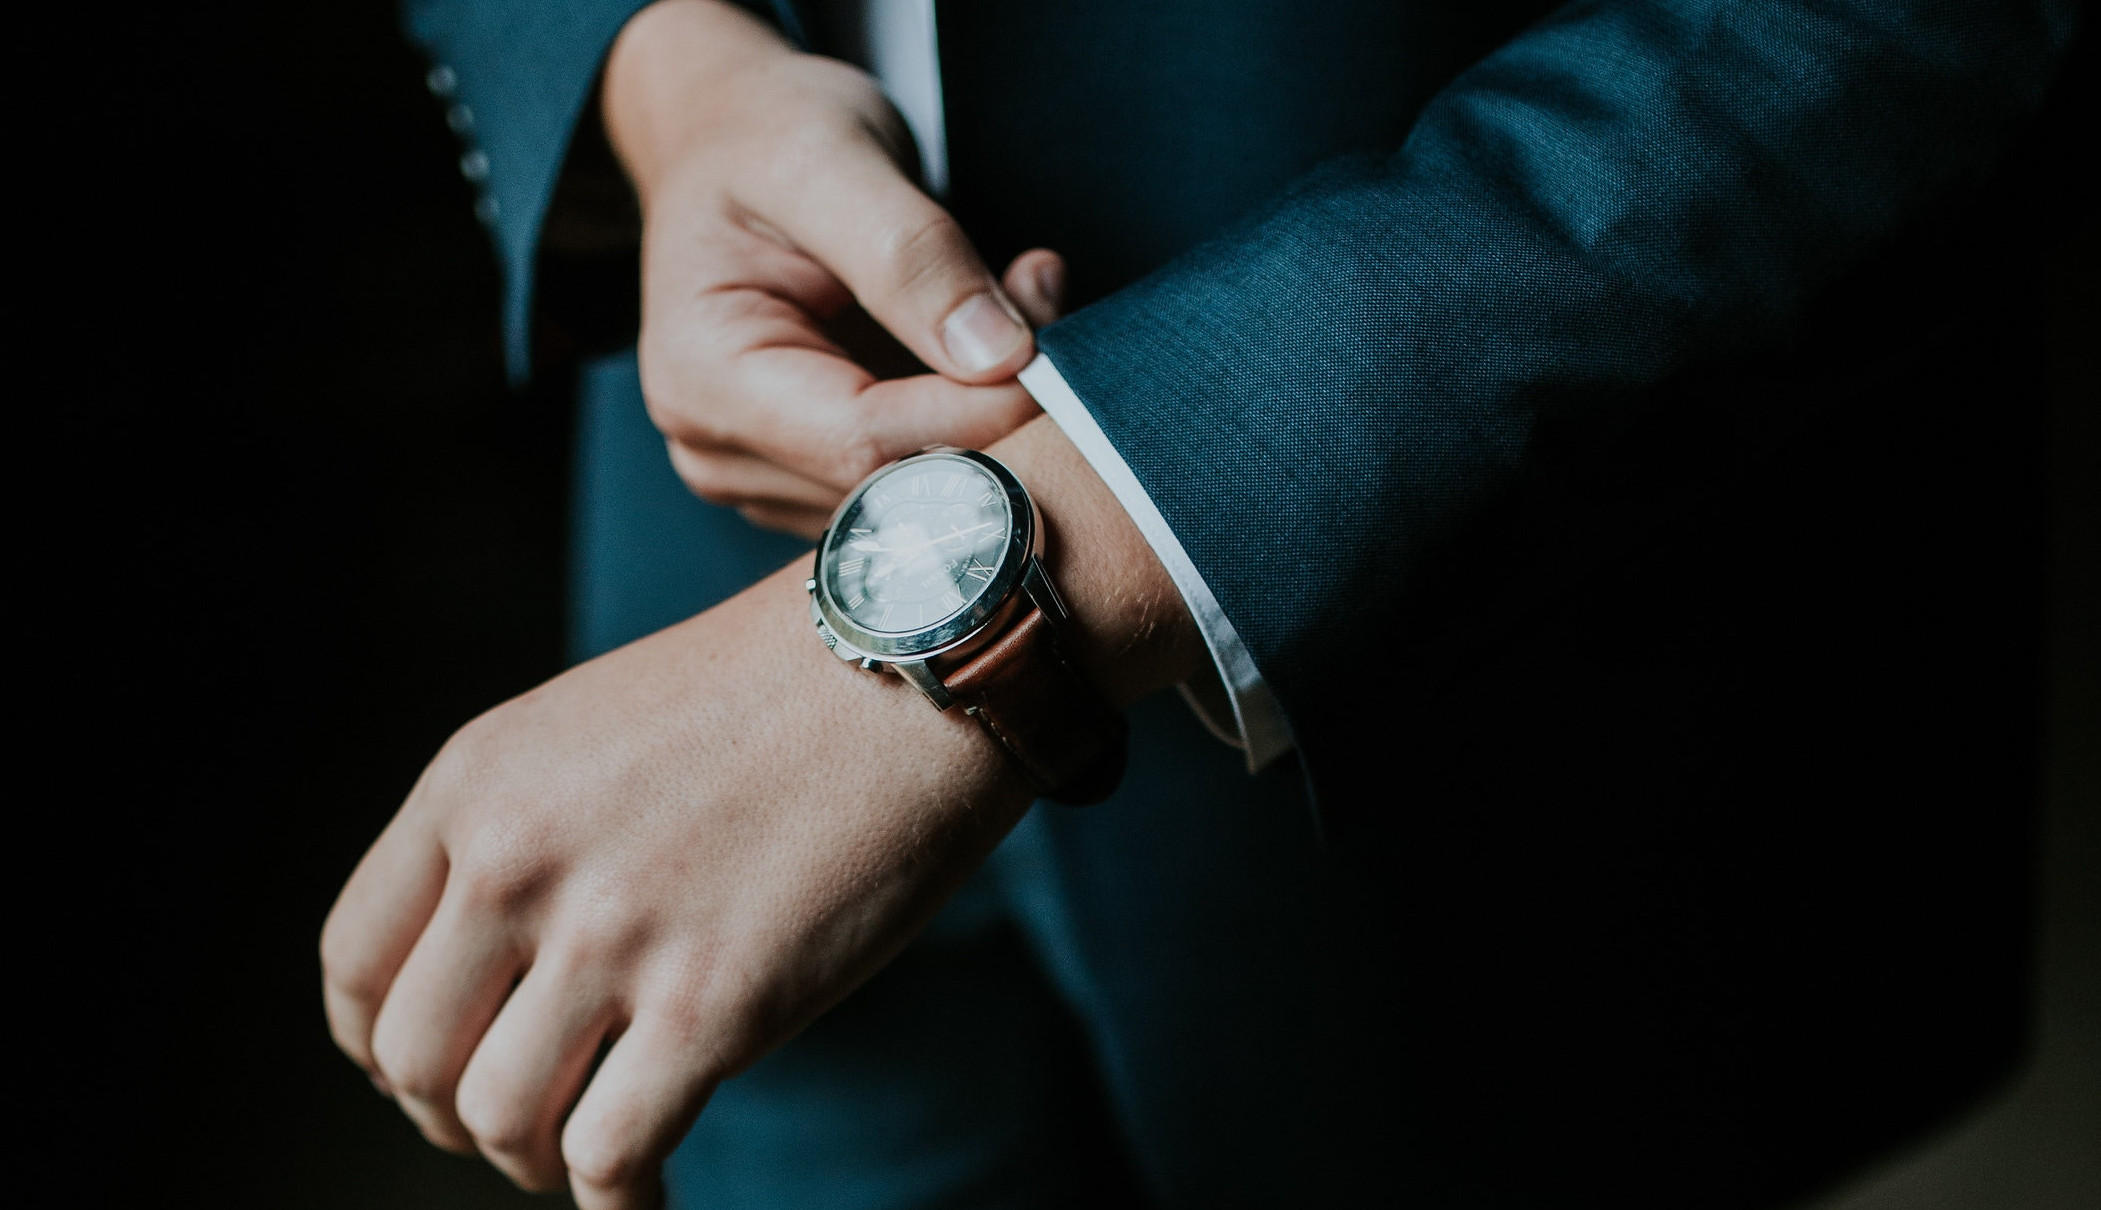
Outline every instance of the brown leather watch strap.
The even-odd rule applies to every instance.
[[[999,637],[943,680],[951,696],[1010,752],[1045,798],[1079,806],[1101,801],[1113,791],[1122,776],[1126,759],[1128,726],[1064,654],[1051,617],[1033,604]]]

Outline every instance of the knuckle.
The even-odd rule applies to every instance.
[[[663,389],[651,390],[645,385],[644,396],[644,411],[652,426],[669,439],[694,439],[706,436],[706,427],[702,420],[706,411],[687,406],[680,391]]]
[[[460,1121],[484,1153],[522,1159],[531,1159],[538,1150],[540,1130],[532,1114],[517,1098],[483,1080],[463,1079],[454,1107]]]
[[[815,111],[799,111],[774,124],[766,143],[770,151],[764,162],[771,171],[770,185],[776,190],[786,191],[799,190],[809,185],[812,178],[825,175],[860,132],[853,120],[828,107]]]
[[[945,276],[960,267],[956,251],[961,236],[959,227],[945,211],[934,208],[901,216],[884,227],[877,237],[879,261],[888,277],[890,289],[899,294],[912,293],[928,285],[939,285]]]
[[[735,490],[732,478],[720,458],[681,447],[673,447],[673,460],[682,481],[692,493],[712,503],[733,507],[743,501]]]
[[[644,1169],[642,1157],[620,1140],[595,1131],[570,1131],[563,1140],[562,1154],[572,1182],[587,1189],[602,1191],[618,1190],[634,1182]]]
[[[891,460],[891,455],[879,439],[864,425],[857,425],[851,430],[840,434],[831,447],[832,476],[835,483],[849,487],[858,483]]]
[[[399,1035],[382,1031],[373,1043],[374,1063],[401,1101],[430,1104],[443,1102],[450,1090],[446,1073],[414,1052]]]
[[[689,339],[677,344],[651,334],[662,329],[645,327],[637,360],[645,413],[656,430],[674,440],[715,442],[721,437],[711,420],[721,411],[716,395],[721,374],[694,365],[697,355]]]
[[[369,1039],[357,1033],[349,1022],[343,1019],[332,1008],[327,1014],[329,1031],[332,1040],[339,1050],[360,1066],[369,1069],[376,1066]]]
[[[601,897],[590,909],[577,911],[563,925],[560,945],[564,969],[573,968],[578,971],[601,971],[629,967],[651,947],[653,929],[648,920],[636,913],[628,903]]]
[[[838,103],[826,106],[827,114],[850,112],[864,116],[876,115],[894,117],[894,112],[882,88],[869,73],[837,61],[821,59],[807,66],[823,72],[822,81],[833,90]]]
[[[638,336],[637,347],[637,374],[646,409],[654,417],[658,408],[680,388],[682,382],[680,349],[666,337],[666,325],[645,317]]]
[[[472,1139],[427,1111],[420,1115],[416,1113],[412,1102],[403,1102],[403,1108],[410,1111],[410,1116],[425,1139],[434,1146],[454,1154],[471,1155],[476,1152]]]
[[[332,915],[322,930],[319,946],[323,988],[335,996],[359,1005],[369,1006],[377,1002],[383,993],[384,987],[374,966],[365,957],[353,931]]]
[[[480,798],[498,783],[508,763],[508,746],[501,734],[502,706],[464,725],[449,738],[432,761],[424,776],[446,801],[472,801]]]
[[[694,496],[710,504],[722,507],[739,507],[742,502],[730,494],[720,490],[703,480],[690,476],[684,476],[683,480],[689,492]]]
[[[459,896],[470,915],[509,919],[543,901],[558,885],[569,849],[565,827],[558,813],[532,801],[512,799],[500,810],[484,811],[452,847],[447,894]]]
[[[467,850],[457,859],[454,876],[459,880],[459,893],[475,908],[509,919],[543,898],[555,880],[556,872],[543,856],[552,846],[544,835],[547,830],[534,815],[521,818],[513,817],[487,823]]]
[[[657,970],[658,994],[650,998],[646,1009],[665,1035],[683,1040],[688,1045],[713,1051],[723,1049],[725,1035],[734,1032],[743,1006],[733,1002],[733,996],[722,989],[711,964],[696,959],[671,964],[671,971]]]
[[[658,1032],[677,1040],[685,1053],[708,1055],[714,1065],[731,1064],[744,1053],[765,1049],[760,1041],[775,1031],[771,999],[756,993],[740,972],[750,969],[747,960],[735,953],[704,946],[667,946],[655,954],[646,974],[642,1008]]]

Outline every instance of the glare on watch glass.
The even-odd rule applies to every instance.
[[[1004,490],[988,473],[964,459],[937,458],[905,465],[871,485],[840,520],[830,537],[825,570],[832,598],[855,623],[873,632],[899,633],[920,630],[946,621],[971,605],[994,579],[1004,557],[1011,520]]]

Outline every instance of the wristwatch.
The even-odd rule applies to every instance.
[[[835,514],[815,556],[815,575],[806,581],[811,617],[825,644],[843,661],[857,661],[863,670],[897,672],[944,712],[959,704],[1001,744],[1044,798],[1071,804],[1097,803],[1115,789],[1125,765],[1127,725],[1067,656],[1058,636],[1069,616],[1041,560],[1044,528],[1029,494],[1006,466],[982,452],[938,446],[879,469],[852,491]]]

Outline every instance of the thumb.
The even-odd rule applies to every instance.
[[[1003,286],[1033,328],[1042,328],[1062,316],[1066,278],[1066,264],[1060,255],[1048,249],[1038,248],[1023,253],[1011,263],[1003,278]]]
[[[888,158],[872,148],[847,148],[812,171],[821,180],[797,180],[795,189],[772,185],[749,206],[842,280],[864,309],[930,368],[959,383],[988,384],[1012,377],[1033,357],[1033,341],[1021,312],[983,263],[964,231],[943,208],[912,185]]]

